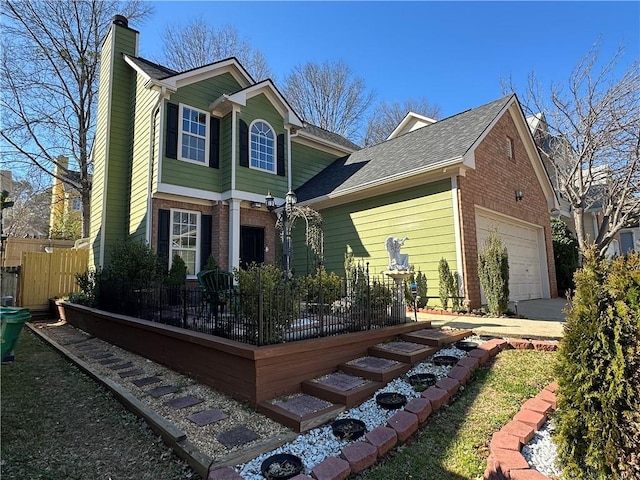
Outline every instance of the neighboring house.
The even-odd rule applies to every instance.
[[[563,165],[562,155],[570,155],[571,147],[561,136],[552,134],[549,129],[544,113],[539,113],[526,118],[533,137],[557,195],[559,205],[559,209],[552,211],[552,215],[556,216],[565,222],[571,231],[575,233],[575,225],[572,208],[565,196],[562,183],[555,165]],[[603,221],[603,197],[602,190],[606,184],[610,170],[606,164],[591,169],[594,179],[592,185],[588,192],[584,223],[586,237],[593,239],[597,238]],[[616,234],[609,245],[607,253],[611,258],[628,253],[633,250],[638,250],[638,242],[640,242],[640,227],[636,225],[635,227],[625,228]],[[573,165],[574,159],[570,157],[566,161],[569,168]]]
[[[53,176],[49,228],[49,237],[61,239],[74,239],[79,238],[81,234],[82,212],[82,200],[79,191],[70,185],[79,185],[80,173],[69,169],[68,157],[61,156],[56,159]]]
[[[269,191],[281,205],[288,190],[295,190],[300,205],[308,205],[322,213],[325,236],[325,268],[341,272],[348,244],[358,259],[369,263],[371,272],[378,273],[389,263],[384,243],[387,236],[409,237],[402,252],[410,255],[410,262],[427,274],[431,296],[438,288],[437,264],[442,257],[461,275],[463,292],[475,308],[483,301],[477,273],[477,253],[492,227],[498,230],[509,251],[512,300],[557,296],[549,214],[559,206],[516,96],[512,95],[437,122],[410,113],[386,142],[364,149],[339,136],[303,122],[270,80],[254,81],[234,57],[185,72],[176,72],[138,57],[138,32],[129,28],[125,17],[116,16],[102,51],[91,207],[91,262],[95,267],[107,264],[109,247],[128,237],[146,241],[169,263],[175,253],[185,258],[189,275],[196,275],[211,254],[225,270],[253,261],[274,263],[278,243],[274,215],[264,207],[265,196]],[[306,261],[305,243],[299,238],[302,228],[296,228],[293,255],[294,270],[301,274],[313,269]]]

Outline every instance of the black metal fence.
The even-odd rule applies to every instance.
[[[412,321],[407,317],[404,293],[399,292],[393,280],[383,275],[373,278],[368,275],[349,281],[334,275],[319,274],[274,285],[260,278],[251,288],[235,288],[217,293],[217,301],[210,301],[211,297],[200,287],[169,286],[158,283],[132,285],[117,281],[102,281],[96,296],[99,309],[227,338],[254,345],[265,345],[374,329]]]

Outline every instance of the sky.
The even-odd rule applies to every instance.
[[[140,31],[139,55],[162,64],[160,34],[168,28],[184,26],[190,19],[201,18],[214,27],[232,25],[252,47],[262,50],[273,73],[273,79],[278,86],[295,66],[309,62],[342,61],[376,93],[375,102],[390,102],[424,98],[440,107],[443,118],[502,97],[501,79],[512,78],[517,88],[523,90],[532,70],[545,86],[550,82],[565,83],[572,69],[596,42],[600,42],[600,58],[609,59],[620,45],[626,48],[618,69],[620,73],[640,56],[640,2],[554,2],[548,1],[526,2],[507,1],[493,2],[444,2],[422,1],[401,2],[329,1],[325,2],[169,1],[155,0],[155,13],[141,25],[129,25]]]

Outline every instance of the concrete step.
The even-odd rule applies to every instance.
[[[336,404],[307,394],[297,394],[293,395],[281,397],[269,401],[263,402],[258,405],[258,411],[264,414],[270,418],[290,428],[299,433],[307,431],[330,421],[337,417],[338,414],[345,410],[345,405]]]
[[[349,408],[355,407],[373,395],[375,391],[384,386],[383,382],[371,380],[342,372],[335,372],[319,378],[302,382],[302,391],[306,393],[335,404],[341,404]]]
[[[392,380],[405,373],[411,368],[411,364],[407,363],[402,363],[396,360],[383,358],[376,356],[365,356],[342,364],[338,367],[342,372],[379,382],[387,383]]]
[[[384,358],[414,365],[435,354],[440,348],[418,343],[406,341],[393,341],[378,344],[368,349],[369,355]]]
[[[400,335],[401,339],[407,341],[437,347],[442,347],[456,342],[470,336],[473,332],[467,329],[455,330],[431,329],[423,329]]]

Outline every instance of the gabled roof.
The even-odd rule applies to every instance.
[[[156,80],[161,80],[173,75],[176,75],[178,72],[161,65],[152,62],[141,57],[136,57],[125,54],[125,59],[127,59],[136,66],[138,71],[139,71],[151,79]]]
[[[338,196],[379,184],[393,181],[463,162],[465,156],[484,135],[488,129],[497,118],[515,99],[515,95],[509,95],[484,105],[455,115],[373,146],[362,149],[350,155],[339,159],[296,190],[296,194],[299,201]]]
[[[404,118],[387,138],[387,140],[397,137],[401,135],[425,126],[435,123],[437,120],[418,114],[414,112],[408,112]]]
[[[301,135],[313,137],[317,139],[325,140],[327,142],[352,150],[359,150],[362,148],[351,141],[340,135],[329,131],[309,123],[305,122],[303,130],[300,131]]]

